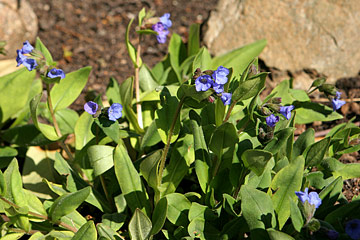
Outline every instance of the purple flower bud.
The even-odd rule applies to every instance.
[[[276,115],[272,114],[266,118],[266,124],[270,127],[275,127],[276,124],[279,120],[280,119],[279,116],[274,116]]]
[[[232,94],[230,93],[222,93],[221,99],[224,105],[229,105],[231,102]]]
[[[196,92],[197,91],[206,91],[212,87],[213,81],[209,75],[205,75],[198,77],[195,81]]]
[[[170,13],[165,13],[161,18],[160,16],[160,21],[167,29],[171,27],[172,25],[172,21],[170,19]]]
[[[109,120],[114,121],[115,121],[120,118],[121,118],[122,114],[122,110],[123,108],[121,104],[117,103],[113,103],[109,108],[108,110],[108,114]]]
[[[152,27],[152,29],[158,33],[157,38],[158,42],[161,43],[165,43],[166,41],[167,36],[169,33],[169,32],[162,22],[159,22],[155,24]]]
[[[220,84],[218,84],[215,82],[213,82],[213,88],[217,94],[219,94],[223,92],[224,92],[224,85]]]
[[[355,240],[360,239],[360,220],[358,219],[354,219],[348,222],[347,223],[345,227],[345,231],[350,237],[350,238]]]
[[[63,70],[54,68],[50,70],[47,75],[50,78],[55,78],[60,77],[61,79],[65,78],[65,74]]]
[[[92,115],[95,115],[97,111],[98,107],[98,104],[92,101],[88,101],[90,102],[85,103],[84,108],[85,111]]]
[[[226,68],[222,66],[219,66],[214,72],[212,75],[213,78],[217,84],[225,84],[228,80],[227,76],[229,73],[229,69]]]
[[[295,108],[293,107],[295,106],[292,105],[288,106],[280,107],[280,112],[288,121],[291,117],[291,111]]]
[[[333,230],[328,230],[326,233],[327,237],[331,240],[336,240],[338,238],[339,234],[337,231]]]
[[[314,192],[308,193],[308,187],[307,189],[306,187],[304,192],[299,191],[295,191],[295,193],[298,197],[300,201],[304,204],[307,200],[308,201],[310,205],[315,205],[315,208],[318,208],[321,204],[322,202],[318,194],[319,193]]]

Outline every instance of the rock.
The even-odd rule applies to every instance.
[[[263,38],[268,39],[268,44],[260,56],[267,66],[292,73],[298,73],[304,70],[312,70],[318,73],[317,75],[324,75],[328,77],[328,82],[333,83],[339,78],[356,76],[359,71],[360,52],[356,50],[360,49],[360,5],[357,0],[338,1],[334,0],[241,0],[220,0],[216,10],[211,13],[204,41],[212,54],[219,55],[236,48]],[[308,88],[314,76],[305,72],[309,77],[301,74],[302,82],[297,84],[304,89]]]
[[[26,0],[0,0],[0,40],[5,40],[7,44],[5,47],[8,55],[4,56],[0,55],[0,59],[7,59],[16,57],[16,50],[21,48],[24,41],[28,40],[32,43],[34,42],[37,35],[38,27],[38,23],[37,18],[30,5]],[[20,7],[18,9],[18,2],[20,3]]]

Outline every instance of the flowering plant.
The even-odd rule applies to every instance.
[[[125,43],[134,67],[134,76],[119,83],[114,77],[110,79],[105,96],[88,92],[83,111],[77,112],[69,107],[79,96],[87,81],[92,67],[85,67],[70,73],[57,68],[48,49],[38,38],[34,47],[27,41],[18,52],[17,63],[26,67],[0,78],[0,121],[1,137],[0,206],[2,237],[12,239],[31,234],[31,239],[217,239],[357,239],[359,235],[359,200],[355,197],[351,202],[345,199],[342,192],[343,180],[360,177],[359,163],[344,164],[338,160],[343,154],[359,151],[360,129],[350,121],[335,127],[322,139],[315,142],[315,131],[310,128],[295,137],[295,123],[303,124],[315,121],[328,121],[343,118],[337,111],[344,103],[335,87],[325,83],[324,79],[316,79],[308,91],[292,89],[292,80],[283,81],[267,96],[262,95],[268,73],[259,71],[257,57],[266,45],[266,40],[261,40],[220,56],[212,57],[205,47],[200,48],[199,25],[191,25],[188,43],[184,43],[179,35],[170,32],[170,13],[157,18],[143,9],[138,16],[138,24],[135,28],[139,38],[136,48],[130,40],[129,35],[133,20],[128,25]],[[170,36],[168,53],[163,60],[150,69],[141,59],[141,40],[149,34],[155,36],[159,43],[165,43]],[[315,89],[325,94],[334,107],[312,102],[309,96]],[[46,92],[42,98],[44,85]]]

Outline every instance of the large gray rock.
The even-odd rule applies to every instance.
[[[212,54],[218,55],[241,46],[263,38],[268,39],[268,44],[260,56],[267,66],[294,73],[296,77],[299,72],[303,81],[299,80],[298,85],[306,88],[310,82],[310,76],[303,76],[302,69],[315,69],[317,73],[327,75],[329,82],[334,82],[337,78],[355,76],[360,70],[360,22],[360,5],[358,0],[348,0],[344,1],[332,0],[220,0],[216,11],[212,12],[208,24],[208,29],[205,35],[205,42]]]
[[[14,58],[16,55],[16,50],[21,48],[23,43],[26,39],[33,43],[37,35],[38,27],[38,23],[37,18],[30,5],[26,0],[0,0],[0,40],[5,40],[7,44],[4,49],[7,51],[7,56],[0,55],[0,59],[9,58]],[[18,7],[18,1],[21,4]]]

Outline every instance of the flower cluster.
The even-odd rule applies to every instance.
[[[158,33],[157,37],[157,41],[160,43],[165,43],[166,41],[167,35],[169,34],[169,30],[168,29],[172,26],[172,22],[170,19],[170,13],[165,13],[161,18],[160,16],[160,21],[153,25],[152,28],[154,31]]]
[[[121,104],[117,103],[113,103],[107,110],[107,113],[109,120],[114,121],[122,117],[122,110],[123,108]],[[100,112],[98,104],[92,101],[90,101],[84,104],[84,110],[95,117]]]
[[[341,92],[337,91],[336,94],[335,99],[334,97],[331,101],[333,108],[334,112],[335,111],[341,108],[346,102],[342,100],[340,100]]]
[[[34,49],[34,47],[28,42],[30,41],[27,41],[23,43],[23,45],[22,49],[18,50],[17,51],[17,55],[16,59],[17,63],[17,66],[23,65],[30,71],[34,70],[37,66],[38,65],[35,59],[30,56],[32,55],[30,55]]]
[[[200,92],[201,91],[206,91],[212,88],[218,95],[224,104],[224,105],[228,105],[232,102],[231,101],[232,94],[224,92],[224,85],[228,82],[228,78],[227,76],[229,73],[229,69],[226,68],[222,66],[220,66],[214,71],[210,71],[212,72],[211,76],[209,75],[204,75],[198,76],[195,80],[195,85],[196,91]]]
[[[273,98],[275,99],[271,99],[269,103],[264,104],[263,108],[262,106],[263,113],[270,116],[266,117],[266,123],[269,127],[273,128],[280,119],[280,117],[279,116],[275,116],[269,109],[269,108],[273,110],[275,112],[279,113],[285,117],[288,121],[291,117],[291,111],[294,110],[295,107],[293,105],[287,106],[282,106],[280,105],[281,101],[281,98]]]

